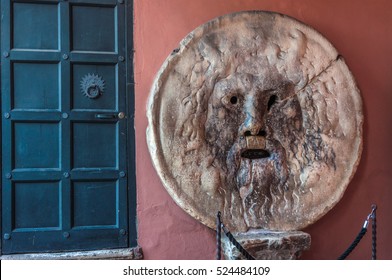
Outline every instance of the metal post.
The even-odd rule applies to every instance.
[[[216,242],[217,246],[216,255],[216,260],[221,260],[221,221],[220,216],[221,218],[221,213],[219,210],[217,214],[216,225]]]
[[[376,217],[376,213],[377,207],[374,203],[372,206],[372,212],[371,216],[372,220],[372,260],[376,260],[377,259],[376,255],[377,251],[376,245],[377,241],[377,232]]]

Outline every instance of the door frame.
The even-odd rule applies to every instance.
[[[134,63],[134,42],[133,38],[134,6],[133,0],[125,0],[126,9],[125,16],[126,55],[127,55],[126,62],[126,94],[127,110],[126,114],[128,122],[127,123],[127,145],[126,149],[128,169],[127,171],[128,177],[127,187],[128,189],[128,233],[129,242],[128,247],[138,247],[137,240],[137,216],[136,207],[137,203],[136,190],[136,146],[135,142],[136,134],[134,122],[135,120],[135,95]],[[130,239],[132,235],[134,238]],[[141,250],[139,250],[140,254]]]

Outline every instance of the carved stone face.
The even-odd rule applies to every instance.
[[[277,14],[260,12],[244,12],[219,18],[195,30],[182,42],[178,52],[173,53],[167,60],[160,71],[152,89],[148,112],[149,124],[147,136],[153,162],[168,192],[181,207],[195,218],[214,229],[216,212],[221,210],[223,220],[230,230],[243,232],[254,227],[275,230],[294,230],[303,228],[319,218],[335,205],[342,195],[358,164],[362,145],[362,112],[360,96],[350,72],[334,48],[320,35],[308,27],[292,19]]]
[[[271,142],[273,139],[273,126],[280,117],[285,112],[274,109],[279,101],[285,99],[289,96],[294,94],[294,87],[288,83],[284,84],[282,79],[271,79],[271,77],[256,76],[249,74],[234,73],[228,77],[217,82],[209,101],[207,121],[206,122],[206,140],[213,148],[216,147],[217,156],[225,158],[234,144],[239,145],[239,151],[243,158],[250,158],[269,159],[274,150],[266,150],[266,141]],[[296,115],[300,114],[300,109],[298,105],[292,113]]]
[[[287,155],[285,148],[295,144],[294,131],[298,135],[302,135],[302,116],[301,109],[298,99],[295,95],[293,84],[283,79],[280,75],[271,73],[257,76],[251,74],[235,73],[216,83],[209,101],[207,117],[205,128],[206,140],[212,153],[223,170],[227,170],[228,182],[234,188],[238,189],[248,223],[253,219],[257,219],[256,215],[249,214],[260,211],[263,205],[264,216],[268,218],[267,212],[272,200],[270,188],[282,188],[288,179]],[[282,130],[294,132],[286,136]]]

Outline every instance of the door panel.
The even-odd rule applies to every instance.
[[[43,4],[31,3],[13,3],[12,7],[13,11],[13,49],[37,49],[58,50],[59,47],[57,37],[58,39],[58,5],[54,3]]]
[[[46,110],[50,109],[59,110],[59,64],[55,63],[24,63],[18,62],[13,64],[12,74],[13,72],[13,92],[12,101],[13,109],[42,109]]]
[[[72,65],[72,76],[73,80],[72,97],[73,97],[72,102],[73,109],[78,110],[109,110],[116,111],[118,102],[117,89],[117,73],[118,69],[116,64],[109,65],[101,64],[100,65],[94,64],[82,64],[78,63]],[[102,89],[98,97],[94,98],[92,92],[89,99],[89,92],[84,92],[87,85],[90,80],[97,80],[102,85]]]
[[[13,211],[15,215],[14,225],[14,229],[19,231],[23,230],[27,231],[31,229],[43,229],[45,228],[60,229],[60,217],[61,219],[60,210],[60,185],[58,181],[48,182],[41,182],[38,183],[34,182],[15,182],[12,187],[13,196],[15,201],[13,205],[14,207]]]
[[[72,6],[72,32],[73,36],[72,45],[72,51],[115,52],[117,51],[116,36],[116,31],[115,24],[117,20],[116,17],[116,7],[111,6],[107,7],[75,6]]]
[[[81,122],[83,123],[73,122],[73,168],[117,168],[117,151],[119,147],[117,139],[118,132],[117,123],[97,123]]]
[[[119,186],[117,180],[113,180],[109,181],[89,181],[85,182],[81,181],[77,181],[73,182],[72,191],[73,189],[73,227],[79,227],[102,226],[100,227],[110,226],[115,227],[117,224],[117,211],[118,211],[116,203],[118,196],[118,190]],[[102,205],[106,205],[107,209],[103,208]]]
[[[12,136],[14,154],[13,155],[14,162],[13,167],[14,172],[19,170],[17,169],[38,169],[42,168],[51,169],[56,169],[60,168],[60,124],[58,123],[13,122],[13,138]]]
[[[125,5],[113,0],[30,1],[26,3],[2,0],[2,11],[12,11],[8,14],[3,12],[1,41],[2,55],[1,87],[2,91],[2,250],[4,254],[28,252],[83,250],[128,247],[128,194],[126,149],[127,145],[126,91],[125,16]]]

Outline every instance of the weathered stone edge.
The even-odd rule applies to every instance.
[[[41,253],[23,254],[1,255],[0,260],[139,260],[143,259],[143,253],[141,247],[133,247],[135,248],[117,249],[98,250],[90,251],[67,252],[57,253]]]

